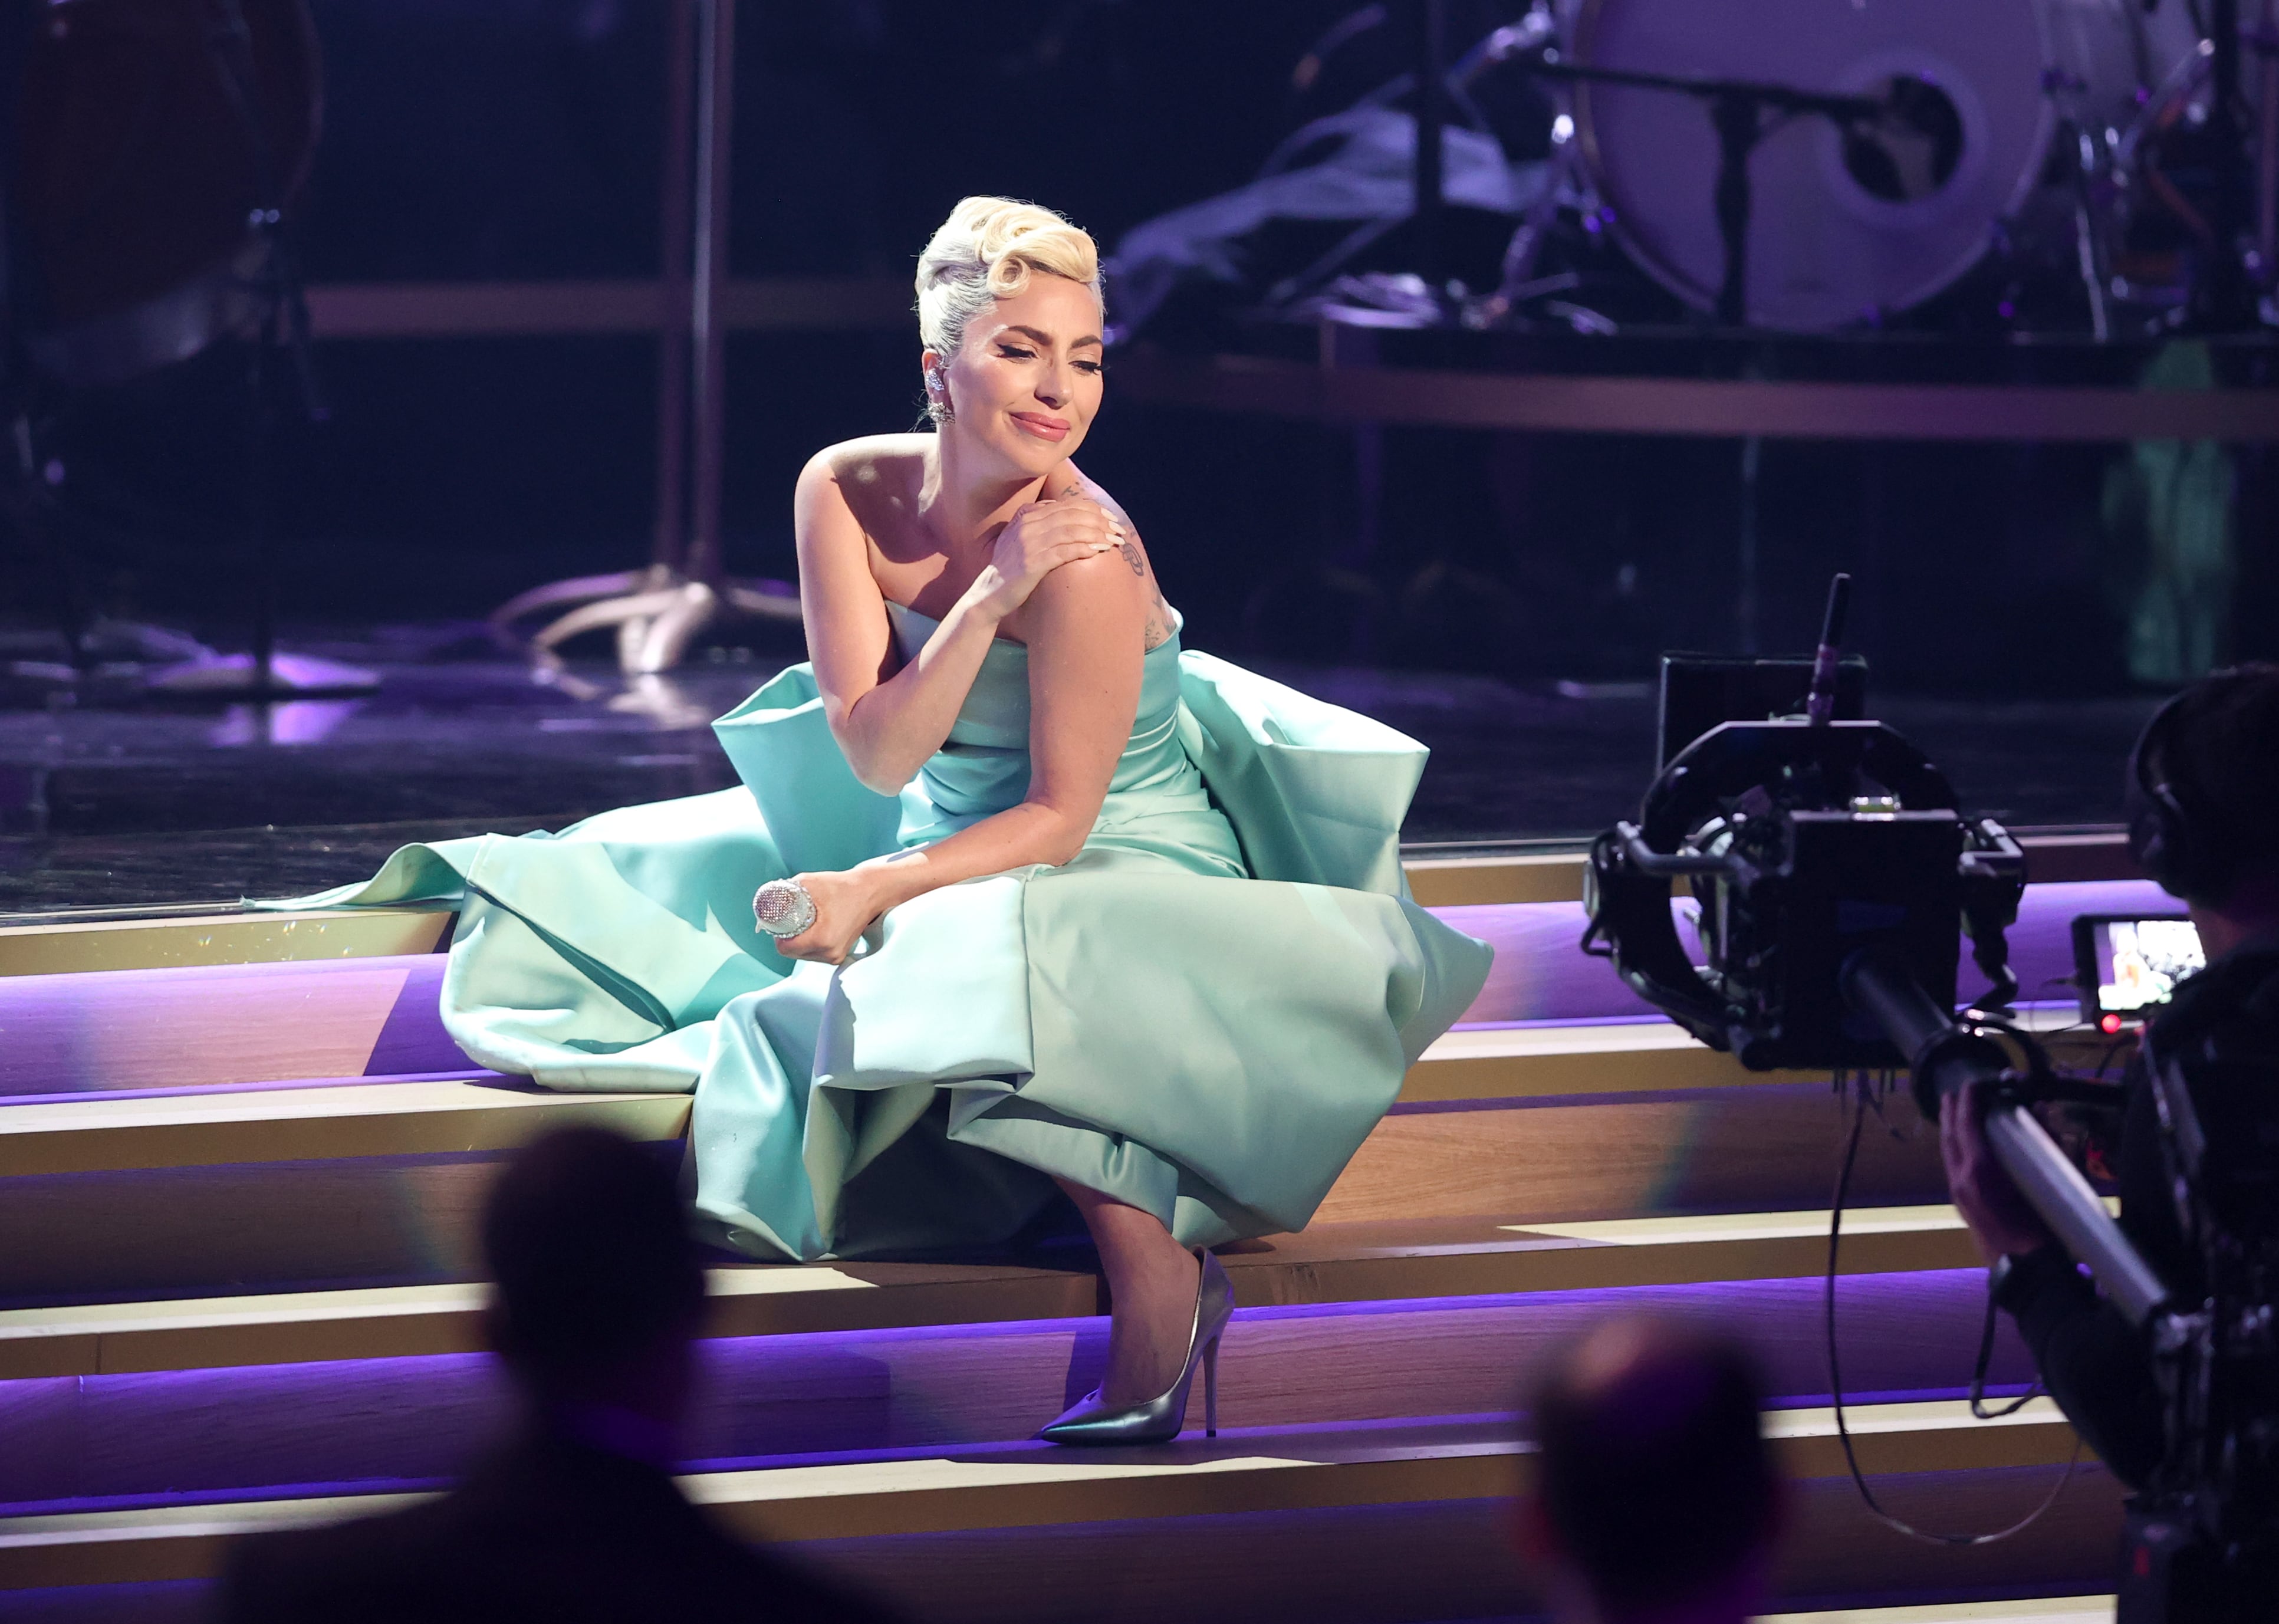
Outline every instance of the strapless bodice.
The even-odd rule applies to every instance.
[[[1027,649],[1024,644],[1001,638],[994,640],[948,738],[951,743],[990,748],[1027,750],[1030,707]],[[1141,693],[1132,738],[1135,744],[1153,729],[1158,731],[1176,714],[1180,694],[1178,666],[1179,638],[1176,625],[1171,637],[1145,655]],[[888,599],[886,608],[903,660],[913,660],[939,628],[939,620]]]
[[[1174,634],[1145,655],[1135,724],[1116,763],[1091,844],[1178,845],[1193,867],[1243,874],[1239,842],[1223,816],[1212,806],[1200,770],[1178,736],[1181,694],[1179,638]],[[902,793],[902,840],[905,846],[926,844],[1017,804],[1027,795],[1031,776],[1029,662],[1026,646],[999,638],[993,641],[945,743]],[[913,659],[940,627],[937,619],[888,600],[888,615],[903,659]]]

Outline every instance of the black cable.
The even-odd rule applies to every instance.
[[[1985,1408],[1985,1381],[1989,1372],[1999,1314],[1991,1288],[1987,1295],[1979,1342],[1969,1392],[1969,1404],[1972,1415],[1977,1420],[1998,1420],[2017,1413],[2045,1390],[2038,1376],[2024,1391],[2002,1409],[1991,1411]]]
[[[1951,1547],[1976,1547],[2007,1539],[2038,1521],[2057,1501],[2077,1468],[2082,1448],[2078,1434],[2066,1468],[2041,1503],[2019,1521],[1990,1534],[1958,1535],[1920,1529],[1888,1512],[1876,1498],[1859,1464],[1846,1420],[1837,1337],[1836,1305],[1841,1220],[1866,1117],[1867,1092],[1863,1081],[1853,1090],[1853,1115],[1832,1199],[1823,1300],[1823,1321],[1832,1410],[1849,1474],[1868,1512],[1897,1532],[1921,1542]],[[2037,1394],[2030,1390],[2007,1410],[1988,1413],[1983,1412],[1984,1376],[1991,1360],[1994,1311],[1991,1293],[1971,1392],[1972,1414],[1983,1420],[2012,1413]]]

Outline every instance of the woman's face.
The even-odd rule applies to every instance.
[[[1040,477],[1072,456],[1083,441],[1102,397],[1102,349],[1101,304],[1088,287],[1066,278],[1034,272],[1020,294],[1002,298],[968,324],[959,349],[941,369],[953,417],[943,431],[966,437],[1029,478]]]

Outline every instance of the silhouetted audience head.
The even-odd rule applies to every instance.
[[[705,1620],[726,1624],[891,1624],[891,1616],[794,1563],[743,1545],[692,1505],[671,1477],[689,1396],[705,1282],[673,1177],[654,1152],[605,1132],[579,1129],[549,1134],[517,1155],[502,1172],[483,1214],[480,1238],[497,1291],[487,1318],[491,1337],[528,1401],[526,1424],[502,1436],[453,1491],[367,1519],[272,1533],[235,1545],[216,1588],[213,1616],[230,1624],[499,1624],[500,1620]]]
[[[645,1150],[610,1131],[573,1127],[546,1135],[510,1161],[494,1187],[482,1222],[482,1245],[496,1294],[490,1319],[492,1342],[521,1383],[541,1398],[590,1398],[654,1410],[676,1405],[682,1394],[653,1390],[685,1381],[686,1345],[697,1327],[704,1298],[703,1274],[672,1175]]]
[[[1761,1393],[1752,1364],[1738,1348],[1720,1340],[1648,1319],[1622,1319],[1601,1323],[1554,1360],[1533,1398],[1533,1430],[1539,1449],[1537,1499],[1522,1512],[1522,1542],[1539,1563],[1559,1614],[1619,1624],[1632,1620],[1738,1620],[1749,1617],[1763,1598],[1783,1504],[1782,1488],[1760,1429]]]

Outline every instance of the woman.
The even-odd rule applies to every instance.
[[[462,900],[444,1004],[451,1032],[475,1058],[556,1087],[691,1087],[698,1211],[717,1238],[756,1255],[814,1258],[1002,1240],[1063,1191],[1092,1231],[1115,1306],[1101,1387],[1040,1434],[1063,1443],[1155,1442],[1178,1433],[1197,1369],[1212,1367],[1232,1294],[1208,1245],[1301,1227],[1397,1092],[1403,1070],[1478,992],[1490,954],[1406,900],[1396,834],[1424,753],[1391,731],[1178,647],[1178,626],[1130,517],[1073,464],[1103,395],[1101,291],[1092,240],[1046,209],[971,197],[935,234],[917,272],[924,388],[935,432],[856,440],[817,455],[794,495],[803,613],[811,655],[715,725],[748,790],[602,815],[561,834],[408,848],[372,884],[322,900],[375,902],[449,894]],[[787,877],[795,933],[765,944],[736,897]]]

